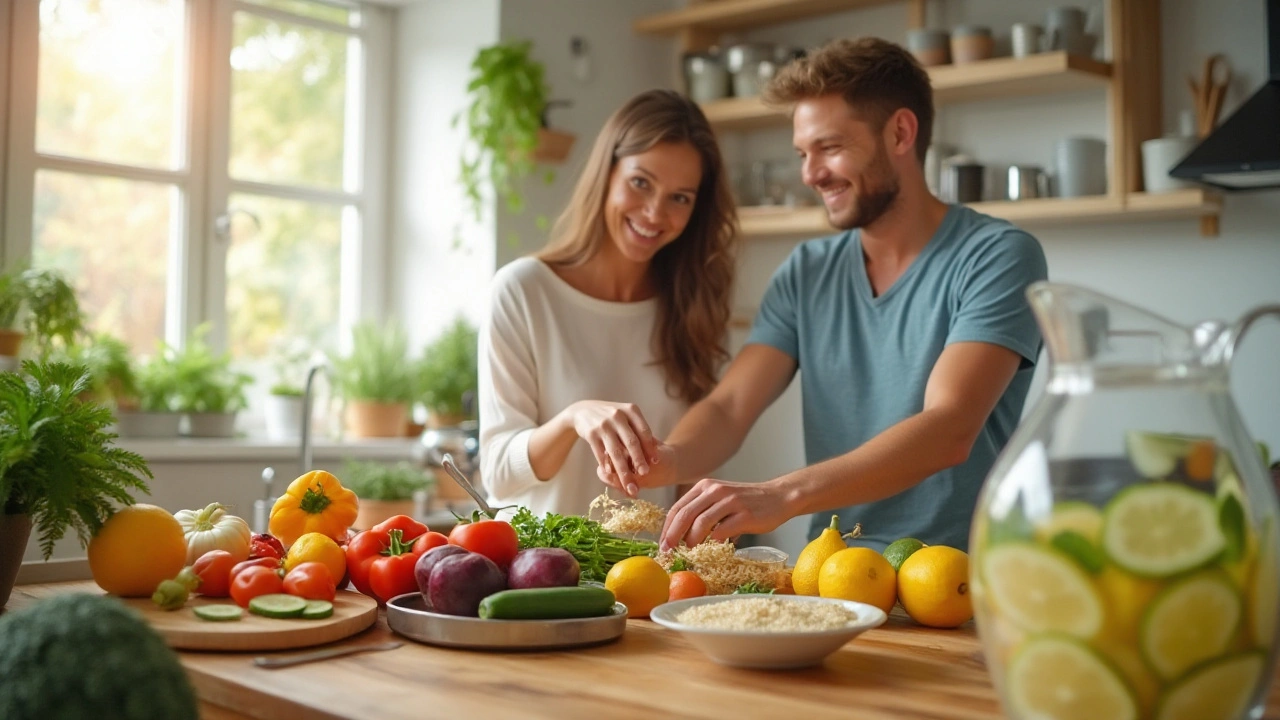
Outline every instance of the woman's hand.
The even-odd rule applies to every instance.
[[[597,475],[603,483],[622,492],[633,499],[637,497],[639,490],[676,484],[679,480],[675,452],[673,447],[663,442],[658,442],[654,461],[650,462],[649,472],[635,476],[631,482],[626,482],[613,470],[612,466],[597,466]]]
[[[592,400],[584,400],[571,405],[566,412],[576,434],[588,443],[597,462],[602,480],[608,475],[615,477],[619,484],[614,486],[633,496],[635,491],[626,488],[637,488],[639,477],[649,474],[652,465],[660,462],[657,441],[638,407],[634,404]]]

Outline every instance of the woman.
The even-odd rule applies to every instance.
[[[634,493],[636,476],[646,474],[658,457],[658,443],[692,403],[709,393],[728,354],[724,348],[736,251],[736,216],[720,153],[710,126],[696,104],[674,92],[655,89],[632,98],[610,118],[598,136],[567,208],[556,222],[549,245],[536,255],[514,261],[496,273],[489,318],[481,330],[479,367],[481,481],[494,505],[522,505],[535,513],[586,514],[591,500],[604,491],[596,468],[614,472]],[[668,507],[674,499],[675,487],[639,491],[645,499]]]

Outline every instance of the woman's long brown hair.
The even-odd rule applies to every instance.
[[[695,103],[671,90],[652,90],[637,95],[615,112],[601,129],[567,207],[554,225],[551,242],[536,257],[551,265],[574,266],[589,261],[607,240],[604,207],[612,170],[620,158],[646,152],[660,143],[689,143],[702,158],[702,177],[689,222],[680,236],[655,254],[650,269],[658,293],[658,319],[651,342],[656,361],[663,366],[668,394],[693,403],[705,396],[715,385],[721,365],[730,357],[725,344],[731,311],[731,295],[738,245],[736,212],[719,148],[707,119]]]

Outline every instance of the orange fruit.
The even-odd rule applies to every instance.
[[[346,558],[344,550],[330,537],[320,532],[312,532],[301,535],[288,549],[284,562],[284,568],[286,573],[303,562],[318,562],[326,566],[337,584],[346,574]]]
[[[818,575],[819,596],[829,598],[835,598],[866,603],[879,608],[888,614],[896,601],[896,577],[892,566],[881,553],[867,547],[854,547],[839,551],[831,555],[822,565]]]
[[[150,597],[160,582],[175,577],[185,565],[187,547],[182,527],[172,514],[160,507],[147,504],[135,504],[116,511],[90,540],[87,551],[89,565],[94,581],[108,593],[123,597]]]
[[[637,556],[625,559],[615,564],[606,575],[605,587],[614,593],[616,600],[628,607],[628,616],[634,618],[647,618],[653,608],[668,601],[670,589],[670,579],[665,569],[652,558],[645,556]]]
[[[966,622],[974,615],[969,590],[969,564],[967,554],[959,549],[945,546],[928,546],[918,550],[904,560],[897,576],[897,591],[899,600],[909,616],[918,623],[931,627],[954,628]]]
[[[670,575],[669,592],[669,601],[705,596],[708,588],[702,578],[692,571],[684,570],[675,572]]]

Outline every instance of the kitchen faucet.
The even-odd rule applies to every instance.
[[[302,408],[302,422],[300,430],[300,460],[301,466],[299,475],[304,474],[312,469],[312,460],[311,424],[313,389],[314,378],[317,373],[323,371],[327,379],[332,383],[332,372],[330,366],[325,362],[317,362],[310,367],[307,374],[304,389]]]

